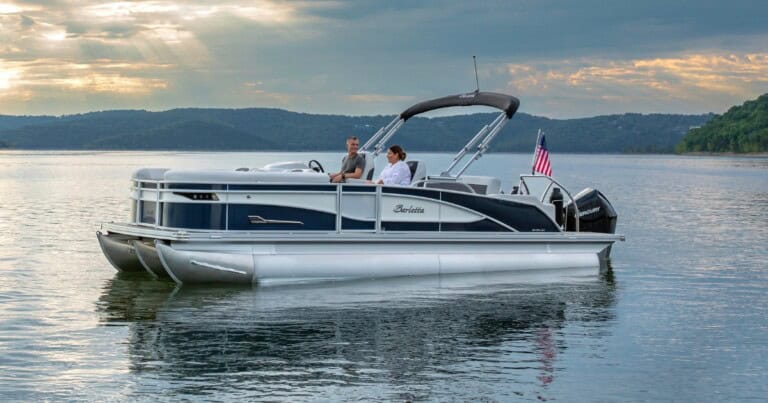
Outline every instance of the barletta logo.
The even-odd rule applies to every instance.
[[[401,204],[399,204],[394,207],[393,211],[394,213],[409,214],[424,214],[424,208],[417,206],[409,205],[411,206],[405,207]]]

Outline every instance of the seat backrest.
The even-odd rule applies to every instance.
[[[374,174],[375,166],[374,159],[371,155],[366,152],[357,153],[363,156],[365,162],[361,179],[372,180]]]
[[[419,160],[410,160],[406,162],[411,172],[411,183],[413,183],[426,178],[426,170],[425,163]]]

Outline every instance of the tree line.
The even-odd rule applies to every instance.
[[[715,117],[703,126],[690,130],[677,147],[676,152],[718,152],[747,153],[768,152],[768,94],[764,94],[755,100],[750,100],[739,106],[734,106],[722,115]]]
[[[108,150],[295,151],[338,150],[344,148],[344,138],[354,134],[364,141],[395,117],[382,115],[368,116],[317,115],[267,108],[229,109],[204,109],[194,108],[154,112],[139,110],[105,111],[57,117],[51,116],[0,116],[0,141],[16,149]],[[714,115],[640,114],[632,113],[575,119],[552,119],[519,113],[504,127],[491,146],[493,151],[508,152],[532,152],[539,128],[546,133],[550,152],[604,153],[672,153],[691,127],[705,125]],[[497,113],[477,113],[433,118],[416,117],[409,120],[390,143],[401,143],[410,151],[455,151],[495,117]]]

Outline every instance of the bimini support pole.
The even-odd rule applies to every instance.
[[[506,116],[505,113],[501,113],[493,122],[488,125],[485,125],[457,154],[453,159],[448,168],[441,173],[441,176],[450,176],[450,171],[459,163],[475,144],[485,136],[486,136],[489,131],[498,124],[500,120]]]
[[[483,140],[479,146],[478,144],[477,150],[470,160],[466,163],[456,175],[456,178],[459,178],[468,168],[472,163],[482,157],[482,156],[488,149],[489,144],[505,125],[509,120],[506,116],[506,114],[502,113],[503,118],[496,123],[495,127],[492,127],[490,132]]]
[[[396,116],[393,120],[383,127],[378,130],[372,137],[368,139],[364,145],[360,149],[360,151],[365,151],[371,146],[377,142],[379,137],[388,132],[395,124],[401,120],[400,116]]]
[[[406,121],[400,118],[387,132],[375,146],[374,148],[373,155],[374,158],[379,155],[384,148],[387,142],[399,129]]]

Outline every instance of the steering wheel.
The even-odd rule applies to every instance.
[[[323,173],[325,172],[322,166],[318,161],[313,159],[308,162],[308,167],[312,169],[317,172]],[[314,164],[315,166],[312,165]]]

